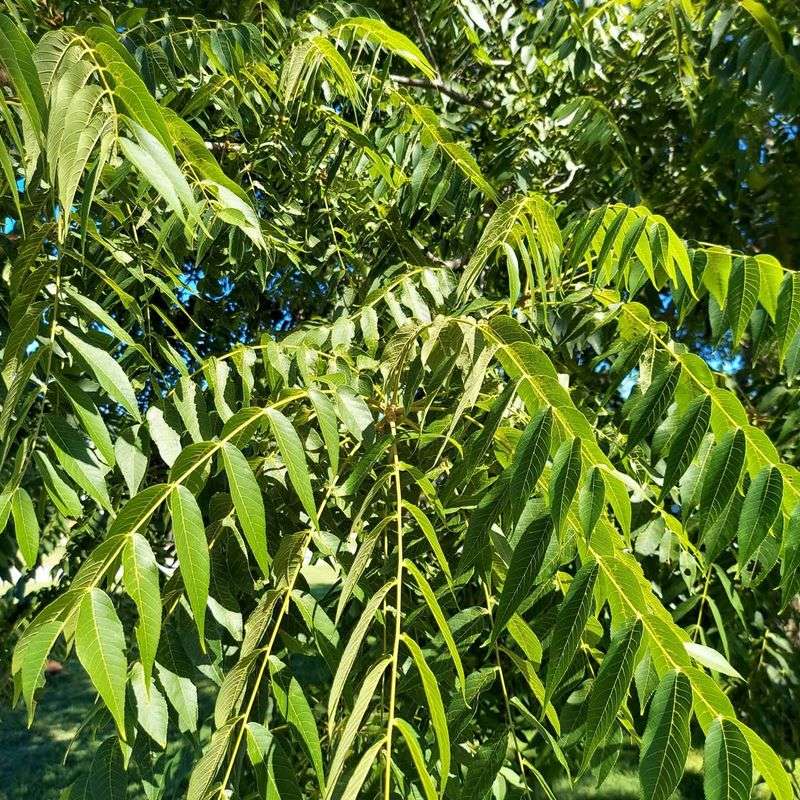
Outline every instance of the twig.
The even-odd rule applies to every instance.
[[[466,105],[491,110],[493,105],[490,101],[473,97],[438,80],[431,80],[419,78],[415,78],[392,74],[391,79],[398,84],[411,87],[420,88],[436,91]]]

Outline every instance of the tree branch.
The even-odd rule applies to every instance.
[[[489,110],[493,108],[492,102],[485,100],[472,97],[438,80],[431,80],[418,78],[414,78],[392,74],[391,79],[398,84],[411,87],[420,88],[436,91],[466,105]]]

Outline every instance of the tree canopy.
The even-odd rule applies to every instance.
[[[228,798],[550,798],[555,780],[603,783],[622,750],[637,748],[642,798],[666,800],[681,780],[690,746],[703,748],[705,798],[797,797],[800,585],[800,276],[799,272],[800,9],[788,0],[548,0],[435,0],[397,4],[34,2],[17,0],[0,17],[0,183],[3,203],[0,418],[0,669],[9,703],[24,703],[33,724],[49,657],[81,663],[100,699],[77,735],[95,741],[95,756],[65,797]]]

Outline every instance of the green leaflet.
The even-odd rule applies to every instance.
[[[380,749],[385,746],[385,738],[381,738],[370,746],[364,753],[352,773],[341,795],[341,800],[356,800],[360,795],[361,789],[374,762]]]
[[[110,398],[124,407],[136,421],[142,421],[138,406],[138,402],[128,378],[119,364],[107,351],[93,345],[78,336],[69,329],[63,328],[63,335],[69,345],[86,363]]]
[[[223,727],[228,721],[233,721],[240,708],[243,693],[251,673],[259,657],[263,657],[263,653],[260,649],[243,655],[226,674],[217,695],[214,710],[214,723],[216,727]]]
[[[174,537],[183,580],[198,630],[201,646],[204,646],[205,616],[210,580],[210,562],[204,526],[201,512],[193,495],[184,485],[177,485],[168,497]]]
[[[338,474],[339,468],[339,451],[340,447],[339,438],[338,423],[334,406],[326,395],[318,389],[311,387],[308,392],[317,416],[317,419],[329,459],[331,469],[334,475]]]
[[[149,520],[152,515],[165,500],[170,496],[172,489],[169,484],[155,484],[143,490],[126,502],[109,528],[109,537],[119,535],[128,535],[146,531]]]
[[[108,430],[98,409],[91,397],[75,384],[62,377],[58,377],[57,382],[69,400],[88,437],[95,445],[106,464],[112,468],[115,464],[115,453]]]
[[[785,361],[791,344],[800,328],[800,274],[794,272],[785,274],[778,297],[775,318],[775,327],[779,345],[781,363]]]
[[[329,800],[332,796],[338,780],[341,775],[348,754],[358,734],[360,727],[377,686],[392,658],[387,656],[372,667],[364,679],[354,703],[353,708],[342,733],[330,764],[325,800]]]
[[[469,764],[462,788],[461,800],[484,800],[491,788],[498,773],[504,762],[508,746],[508,734],[504,733],[496,739],[488,742],[479,747]]]
[[[424,756],[416,733],[413,727],[402,718],[395,718],[394,725],[401,733],[411,756],[422,784],[426,800],[437,800],[437,795],[435,785],[433,779],[428,772],[424,760]]]
[[[671,671],[662,678],[651,700],[647,724],[642,740],[639,773],[644,800],[667,800],[672,794],[682,777],[691,741],[689,728],[692,711],[692,690],[690,681],[683,672]]]
[[[140,533],[132,533],[127,540],[122,555],[124,587],[136,605],[139,619],[136,629],[136,637],[139,648],[139,655],[143,669],[146,684],[149,687],[160,636],[162,609],[158,568],[155,557],[147,540]]]
[[[247,750],[249,759],[255,770],[259,794],[266,800],[301,800],[302,796],[291,760],[275,736],[262,725],[255,722],[247,722]]]
[[[337,709],[340,700],[349,674],[353,666],[362,642],[382,601],[391,588],[395,585],[395,581],[389,581],[374,594],[366,605],[358,622],[352,632],[343,652],[329,693],[327,706],[329,736],[332,732]]]
[[[582,465],[581,442],[579,438],[575,438],[571,441],[565,441],[559,448],[554,457],[549,489],[550,511],[556,535],[561,537],[563,525],[575,495],[580,480]]]
[[[589,539],[605,507],[605,484],[601,472],[598,467],[593,467],[585,481],[579,495],[578,511],[580,523],[585,537]]]
[[[38,554],[40,533],[39,525],[31,497],[24,488],[18,487],[11,496],[11,513],[14,524],[16,539],[25,564],[29,569],[33,567],[37,559]]]
[[[240,450],[229,442],[224,442],[220,450],[221,456],[228,479],[231,495],[236,513],[247,541],[263,574],[269,576],[270,557],[267,548],[264,504],[259,486],[247,460]]]
[[[738,345],[758,300],[760,285],[760,270],[758,264],[754,258],[735,258],[729,279],[727,299],[725,309],[727,320],[733,335],[733,347]]]
[[[591,757],[607,735],[626,696],[636,662],[636,657],[641,641],[643,629],[642,621],[637,619],[619,630],[613,637],[593,684],[587,707],[585,742],[580,772],[585,772],[591,762]]]
[[[191,188],[171,155],[157,138],[140,125],[132,123],[133,130],[139,143],[120,137],[119,144],[126,158],[132,162],[143,176],[158,192],[172,211],[185,223],[187,219],[196,215],[195,202]]]
[[[546,707],[570,666],[577,652],[588,619],[593,610],[594,588],[599,570],[597,562],[592,559],[583,564],[574,577],[558,612],[551,636],[548,665],[545,684],[544,707]]]
[[[104,93],[101,87],[95,84],[88,84],[79,88],[69,100],[58,149],[57,162],[57,183],[61,208],[71,210],[78,186],[93,151],[98,142],[113,130],[112,119],[101,110]]]
[[[427,515],[417,506],[403,499],[403,507],[410,512],[422,531],[438,563],[450,584],[452,584],[452,576],[449,564],[440,543],[433,525]]]
[[[783,538],[783,558],[781,564],[781,606],[783,610],[800,588],[800,504],[795,509],[786,525]]]
[[[311,485],[310,476],[302,443],[291,422],[279,411],[273,408],[267,408],[265,412],[269,420],[290,479],[293,487],[314,527],[318,528],[319,524]]]
[[[661,420],[672,402],[673,397],[679,380],[681,369],[679,364],[674,364],[667,369],[655,375],[652,382],[645,393],[635,404],[631,412],[627,442],[625,446],[625,452],[629,452],[649,435]]]
[[[445,711],[437,681],[426,661],[421,649],[417,643],[407,635],[403,634],[402,638],[411,653],[422,681],[430,715],[436,738],[440,761],[440,770],[439,793],[444,795],[450,769],[450,741]]]
[[[509,471],[508,496],[512,511],[512,518],[517,519],[521,511],[534,489],[547,461],[550,449],[552,430],[552,408],[546,407],[529,422],[518,442]]]
[[[746,800],[750,797],[752,780],[752,761],[749,747],[745,738],[735,723],[728,719],[718,718],[713,720],[707,731],[704,750],[704,791],[706,800]]]
[[[403,566],[412,574],[438,627],[447,647],[459,680],[462,696],[465,691],[466,680],[462,661],[451,630],[433,591],[425,577],[412,561],[406,559]]]
[[[95,752],[86,782],[85,796],[93,800],[125,800],[127,793],[127,778],[122,751],[116,737],[109,737],[102,742]]]
[[[296,678],[291,677],[287,690],[280,684],[277,678],[273,673],[272,685],[276,706],[283,717],[298,733],[311,759],[317,778],[320,790],[324,795],[325,787],[325,780],[320,742],[315,721],[310,707],[301,687]]]
[[[740,678],[742,677],[717,650],[697,642],[685,641],[684,646],[689,655],[699,663],[712,670],[727,675]]]
[[[86,592],[79,608],[75,633],[76,652],[80,661],[98,692],[114,718],[121,738],[126,740],[125,723],[125,688],[127,677],[127,663],[125,655],[125,639],[123,629],[110,598],[101,589],[93,588]]]
[[[185,800],[207,800],[215,778],[227,753],[235,723],[230,723],[215,731],[212,736],[209,744],[200,759],[196,762],[191,774]]]
[[[69,477],[104,509],[111,511],[111,504],[105,479],[107,468],[99,462],[94,451],[88,447],[82,435],[61,418],[50,415],[43,417],[43,425],[55,456]]]
[[[540,516],[532,521],[522,534],[512,554],[502,591],[494,617],[491,642],[495,641],[522,602],[533,590],[535,580],[540,570],[553,528],[551,516]]]
[[[114,444],[114,451],[118,468],[122,474],[131,497],[136,494],[146,473],[148,463],[149,439],[143,426],[135,425],[121,431]]]
[[[37,617],[37,622],[31,624],[26,632],[25,646],[22,650],[20,669],[21,673],[22,693],[28,712],[28,725],[32,722],[35,705],[34,700],[34,692],[43,682],[43,669],[47,659],[57,639],[64,627],[62,622],[57,620],[47,620],[39,622]]]
[[[179,433],[173,428],[167,420],[162,409],[154,405],[149,407],[146,414],[147,428],[150,440],[154,443],[161,458],[167,466],[173,467],[182,452],[182,447]]]
[[[133,665],[131,676],[131,683],[136,703],[137,722],[153,741],[163,749],[167,747],[167,736],[169,717],[166,699],[153,681],[147,682],[142,664],[138,662]]]
[[[39,474],[52,501],[61,514],[66,517],[78,518],[82,517],[83,509],[79,497],[69,484],[63,480],[58,472],[44,453],[38,450],[33,453]]]
[[[700,510],[705,516],[705,527],[707,528],[720,516],[737,489],[744,465],[746,444],[743,431],[738,428],[724,435],[714,448],[705,469],[700,500]]]
[[[766,537],[780,512],[783,495],[783,478],[778,468],[765,466],[756,476],[751,483],[746,494],[739,518],[738,533],[739,550],[736,557],[740,568],[746,564]]]
[[[702,441],[709,428],[711,416],[711,398],[707,395],[703,394],[692,401],[685,411],[670,441],[659,502],[663,501],[669,491],[680,479],[694,459]]]

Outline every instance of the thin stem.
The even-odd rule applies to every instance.
[[[523,759],[518,744],[515,727],[511,711],[508,691],[501,662],[499,646],[496,640],[493,646],[495,657],[506,714],[512,736],[514,749],[520,770],[520,775],[522,779],[526,796],[530,796],[530,790],[527,781]],[[491,598],[485,581],[482,585],[486,602],[490,623],[490,627],[493,627],[493,618],[491,606]]]
[[[393,466],[396,502],[397,563],[396,576],[395,623],[389,696],[389,705],[386,740],[386,766],[384,788],[384,800],[389,800],[391,795],[392,738],[394,725],[399,649],[401,634],[402,590],[403,566],[402,495],[400,473],[400,463],[397,450],[395,426],[393,422],[391,428],[394,441],[392,447]]]

